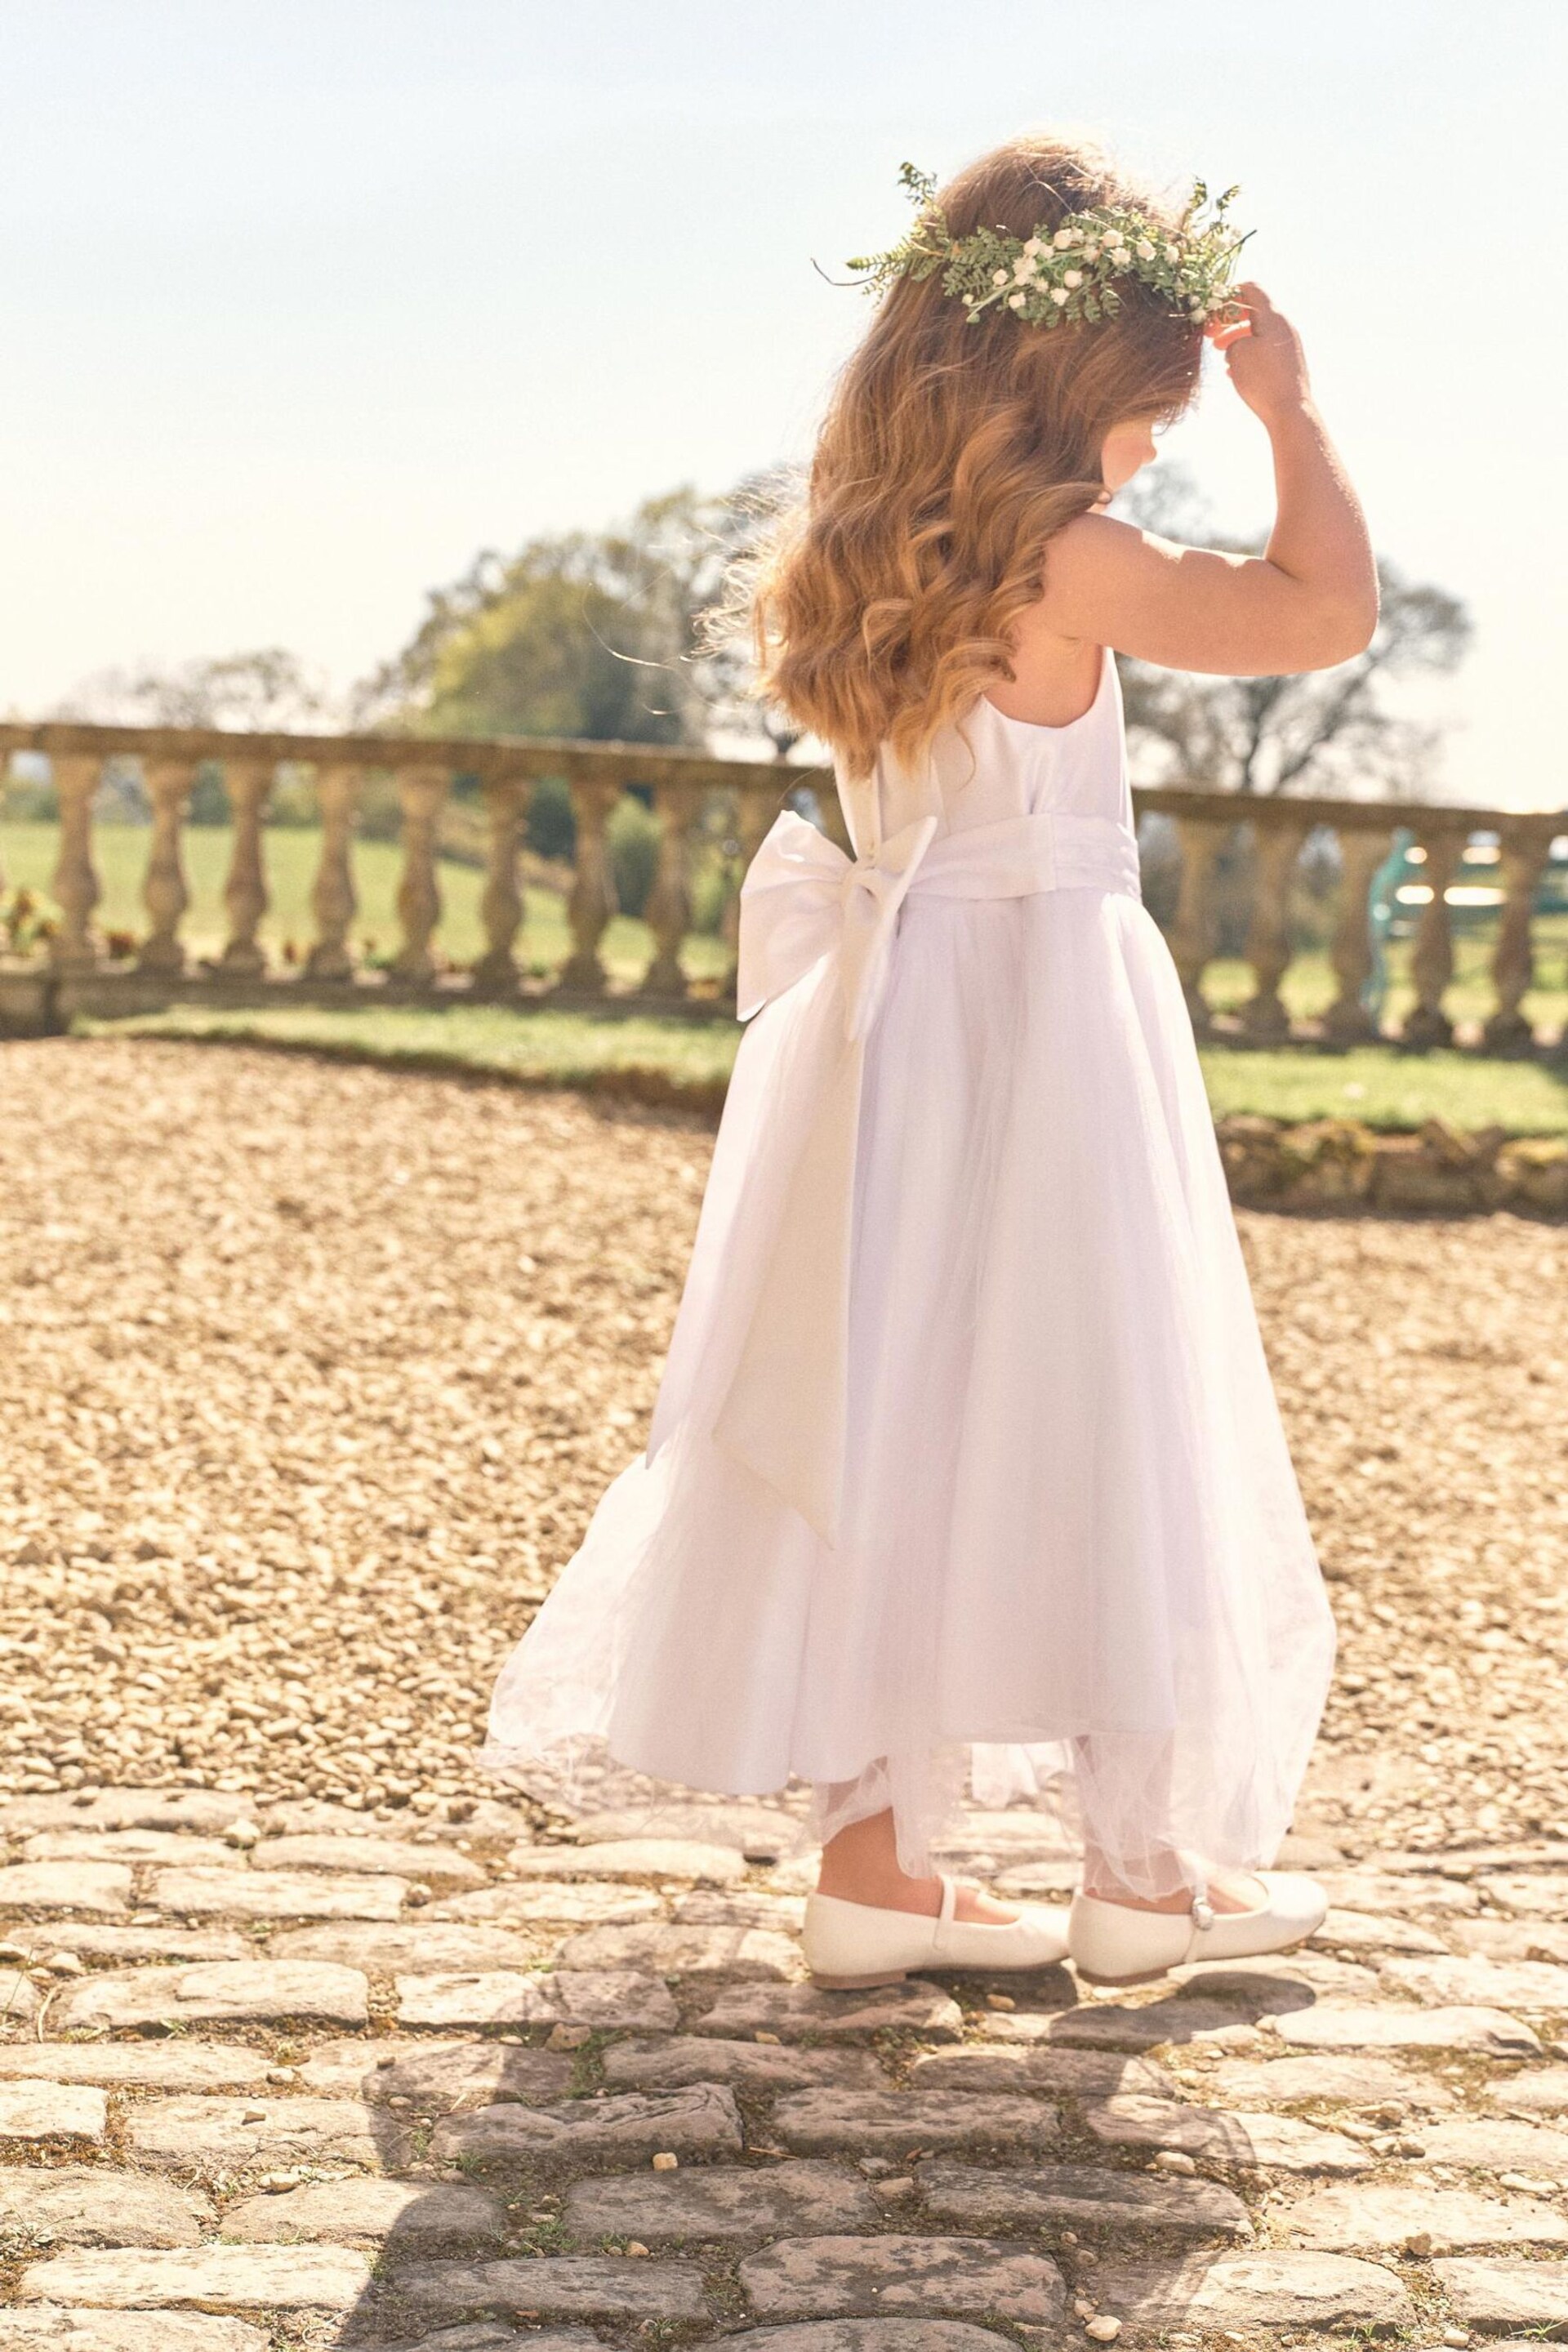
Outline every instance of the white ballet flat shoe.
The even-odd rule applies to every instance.
[[[1263,1895],[1259,1905],[1239,1913],[1216,1913],[1209,1904],[1205,1885],[1197,1883],[1189,1910],[1179,1913],[1154,1912],[1081,1894],[1075,1895],[1068,1915],[1068,1949],[1078,1973],[1095,1982],[1123,1983],[1163,1974],[1178,1966],[1204,1960],[1235,1960],[1289,1949],[1310,1937],[1321,1925],[1328,1907],[1328,1896],[1314,1879],[1300,1874],[1263,1872],[1252,1874]]]
[[[924,1969],[1006,1970],[1032,1969],[1059,1963],[1068,1953],[1067,1912],[1037,1905],[1022,1906],[1015,1921],[991,1925],[960,1922],[954,1916],[958,1885],[952,1878],[941,1876],[941,1908],[934,1917],[814,1894],[807,1898],[803,1935],[804,1954],[815,1982],[827,1989],[864,1989],[900,1982],[910,1972]]]

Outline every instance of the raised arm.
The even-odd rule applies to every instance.
[[[1044,594],[1019,633],[1019,677],[1027,669],[1031,637],[1101,644],[1163,667],[1235,675],[1270,675],[1329,667],[1363,650],[1377,623],[1376,566],[1358,500],[1312,400],[1300,340],[1258,285],[1241,288],[1252,331],[1225,350],[1231,382],[1270,434],[1278,512],[1264,555],[1250,558],[1181,546],[1097,512],[1079,517],[1051,540],[1047,554]]]

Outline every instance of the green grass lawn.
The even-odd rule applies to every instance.
[[[521,1013],[496,1006],[460,1004],[450,1007],[336,1009],[280,1006],[243,1012],[187,1005],[125,1021],[82,1023],[91,1033],[252,1042],[382,1062],[489,1073],[530,1084],[602,1084],[617,1074],[654,1075],[700,1101],[711,1101],[731,1066],[740,1033],[735,1024],[544,1011]],[[1297,1120],[1330,1117],[1356,1118],[1379,1129],[1409,1130],[1435,1116],[1461,1128],[1502,1127],[1512,1134],[1568,1134],[1568,1071],[1445,1053],[1408,1057],[1391,1048],[1369,1047],[1342,1055],[1240,1050],[1210,1045],[1200,1054],[1215,1117],[1246,1112]]]

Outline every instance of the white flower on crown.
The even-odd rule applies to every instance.
[[[1052,246],[1058,250],[1066,250],[1075,242],[1075,232],[1066,227],[1062,227],[1056,232],[1052,239]]]
[[[1058,286],[1051,289],[1051,299],[1054,304],[1059,307],[1065,305],[1069,299],[1067,288]]]
[[[1031,257],[1037,257],[1042,249],[1041,240],[1037,236],[1032,236],[1025,242],[1023,249],[1025,255]]]
[[[1075,289],[1083,284],[1083,274],[1080,270],[1074,268],[1065,272],[1063,282],[1067,288]]]
[[[1093,259],[1100,251],[1100,245],[1094,238],[1087,238],[1084,244],[1083,250],[1085,259]]]
[[[1038,274],[1038,261],[1026,250],[1025,254],[1015,261],[1013,274],[1015,280],[1025,281],[1037,278]]]
[[[992,273],[992,284],[998,287],[1005,286],[1008,281],[1008,274],[1005,269],[998,268]]]
[[[1178,263],[1181,257],[1179,249],[1176,245],[1168,243],[1164,248],[1164,257],[1167,261],[1173,264]]]
[[[1135,249],[1140,257],[1147,261],[1155,257],[1155,246],[1147,237],[1140,237],[1137,241]]]
[[[1015,311],[1022,310],[1025,304],[1026,297],[1022,291],[1016,291],[1007,298],[1007,306]]]

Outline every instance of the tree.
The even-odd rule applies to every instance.
[[[1366,652],[1335,668],[1297,676],[1233,678],[1170,671],[1126,658],[1121,664],[1129,736],[1157,780],[1185,782],[1245,794],[1377,793],[1405,796],[1425,788],[1438,731],[1398,709],[1387,689],[1454,671],[1463,657],[1473,632],[1462,602],[1436,585],[1408,581],[1393,564],[1379,561],[1382,616]],[[1218,538],[1206,526],[1205,512],[1189,477],[1175,467],[1141,478],[1118,509],[1128,520],[1162,535],[1255,553],[1258,547]]]
[[[693,677],[693,635],[696,614],[716,590],[722,501],[706,500],[688,487],[645,502],[624,530],[535,538],[509,559],[486,550],[457,583],[430,593],[426,616],[408,646],[359,689],[361,720],[449,734],[538,734],[658,743],[700,742],[704,733],[702,702]]]

